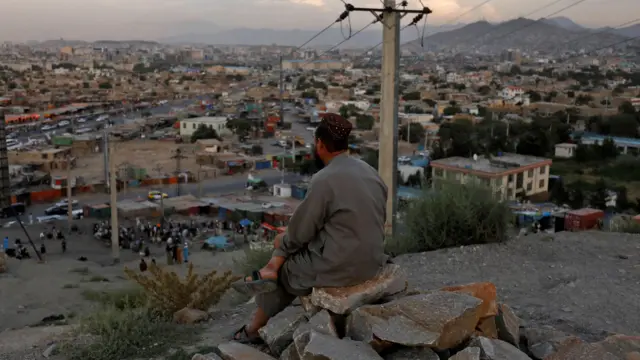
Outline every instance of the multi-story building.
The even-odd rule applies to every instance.
[[[520,87],[514,86],[508,86],[504,88],[503,88],[501,92],[501,94],[502,98],[507,99],[513,99],[513,98],[522,96],[524,94],[524,90]]]
[[[339,70],[346,69],[349,65],[348,63],[337,60],[316,60],[312,61],[296,60],[283,60],[282,64],[283,70]]]
[[[186,119],[180,121],[180,137],[190,137],[197,129],[201,125],[206,126],[214,130],[219,133],[226,128],[227,117],[222,116],[215,117],[202,117]]]
[[[474,158],[453,157],[437,160],[431,162],[433,183],[435,187],[441,180],[463,183],[476,183],[490,187],[499,198],[506,200],[513,200],[521,198],[546,198],[548,193],[549,173],[552,160],[543,158],[510,153],[506,153],[488,158],[474,155]]]

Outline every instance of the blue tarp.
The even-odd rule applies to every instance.
[[[241,226],[245,227],[253,223],[249,220],[245,218],[246,219],[242,219],[239,223]]]
[[[206,239],[205,241],[209,246],[214,247],[221,249],[228,247],[233,245],[227,241],[229,240],[224,236],[216,236]]]

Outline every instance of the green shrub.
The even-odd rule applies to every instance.
[[[243,274],[250,275],[254,270],[258,270],[262,268],[268,263],[271,258],[274,249],[258,249],[254,250],[247,248],[244,251],[244,257],[237,259],[239,258],[234,259],[234,263]]]
[[[465,245],[503,242],[508,239],[508,231],[511,213],[507,205],[494,197],[491,190],[480,186],[445,183],[440,183],[437,190],[425,190],[421,196],[410,203],[403,215],[400,227],[403,231],[396,238],[387,240],[387,251],[393,255],[420,252]]]
[[[78,338],[74,339],[72,343],[66,344],[61,348],[69,360],[82,360],[89,359],[96,360],[131,359],[152,358],[163,354],[170,348],[182,344],[189,340],[196,334],[195,327],[184,327],[173,323],[168,319],[150,311],[145,308],[130,308],[120,309],[113,306],[108,306],[80,320],[78,331]],[[81,341],[82,336],[89,336],[86,342]]]
[[[122,289],[107,291],[103,291],[87,290],[82,293],[83,297],[87,300],[97,302],[105,306],[114,307],[121,310],[135,308],[145,307],[148,303],[148,299],[142,288],[134,287],[130,287]]]

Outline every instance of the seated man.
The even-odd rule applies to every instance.
[[[259,342],[258,330],[272,317],[289,306],[296,297],[309,295],[313,287],[341,287],[357,285],[375,277],[387,262],[388,258],[384,252],[384,227],[386,211],[387,189],[376,170],[361,160],[351,157],[347,153],[351,124],[339,115],[331,115],[322,120],[315,133],[315,160],[320,171],[313,176],[305,199],[296,210],[289,223],[286,233],[278,237],[274,243],[276,248],[268,264],[248,277],[234,284],[234,289],[249,295],[255,295],[258,308],[250,324],[244,326],[234,334],[234,340],[245,343]]]

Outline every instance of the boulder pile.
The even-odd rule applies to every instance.
[[[548,327],[532,328],[522,327],[520,320],[509,306],[498,302],[496,288],[492,283],[476,283],[424,292],[408,291],[404,273],[398,265],[390,264],[380,276],[364,284],[348,288],[315,289],[309,298],[301,299],[301,305],[294,305],[272,318],[259,334],[269,348],[265,353],[253,347],[232,342],[219,345],[217,354],[197,355],[193,359],[254,360],[462,360],[640,360],[640,337],[616,335],[597,343],[587,343],[575,337]]]

